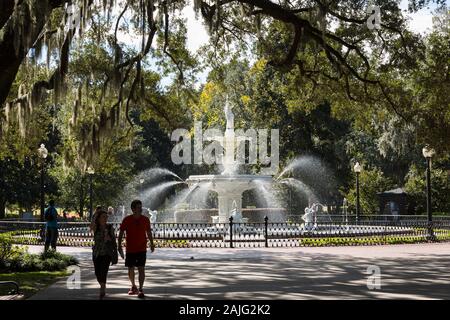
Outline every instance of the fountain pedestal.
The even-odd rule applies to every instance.
[[[213,217],[213,223],[228,223],[232,212],[235,217],[239,217],[235,223],[246,222],[242,217],[242,196],[244,191],[252,189],[256,187],[255,182],[263,182],[272,183],[272,175],[246,175],[236,174],[239,163],[235,160],[236,138],[234,130],[234,117],[232,109],[227,100],[224,107],[224,111],[226,118],[226,130],[221,144],[225,151],[223,163],[224,171],[219,175],[194,175],[189,177],[186,181],[190,187],[207,183],[211,185],[210,190],[216,192],[218,196],[218,207],[219,215]]]
[[[272,176],[264,175],[194,175],[196,176],[191,176],[187,179],[187,183],[190,185],[205,183],[211,183],[211,187],[210,190],[216,192],[218,196],[218,207],[219,215],[213,219],[212,223],[228,223],[232,210],[235,209],[239,212],[242,212],[242,195],[244,191],[255,188],[255,181],[261,181],[272,182]]]

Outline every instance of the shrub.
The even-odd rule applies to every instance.
[[[0,234],[0,269],[6,268],[9,263],[7,263],[11,260],[17,259],[19,257],[25,252],[26,252],[26,248],[21,248],[13,245],[11,236],[9,235]]]
[[[6,261],[6,260],[10,258],[11,257],[12,249],[12,242],[10,241],[10,237],[4,236],[5,235],[0,235],[0,268]]]
[[[0,272],[16,272],[39,271],[55,271],[64,270],[67,266],[76,264],[79,262],[74,257],[50,250],[44,253],[38,254],[31,254],[27,252],[27,248],[22,248],[12,245],[12,240],[10,236],[0,235]]]
[[[45,260],[49,259],[53,259],[58,260],[63,262],[67,265],[73,265],[78,263],[77,259],[75,257],[63,254],[59,252],[51,250],[50,250],[46,252],[42,252],[40,255],[40,259],[44,261]]]

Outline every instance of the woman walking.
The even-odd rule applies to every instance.
[[[117,245],[113,226],[107,223],[108,214],[105,210],[101,209],[95,212],[90,228],[94,234],[93,261],[97,280],[100,285],[100,291],[99,298],[103,299],[105,295],[107,276],[110,264],[116,264],[118,259]]]

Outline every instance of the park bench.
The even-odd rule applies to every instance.
[[[24,296],[20,292],[18,283],[17,283],[13,281],[0,281],[0,286],[12,286],[13,288],[12,290],[8,291],[8,294],[6,295],[0,295],[0,300],[14,300],[23,299]]]

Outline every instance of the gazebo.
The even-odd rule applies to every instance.
[[[393,215],[397,215],[414,214],[414,208],[411,204],[408,198],[408,195],[403,188],[395,188],[397,189],[388,190],[383,192],[377,193],[379,198],[379,202],[380,214]]]

